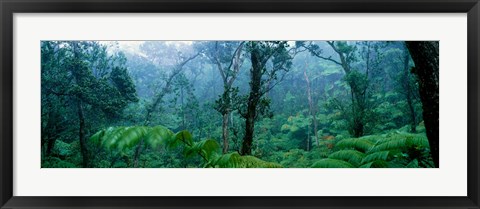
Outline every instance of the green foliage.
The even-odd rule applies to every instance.
[[[136,91],[135,86],[132,79],[129,75],[126,68],[116,67],[115,66],[112,70],[111,75],[110,74],[111,79],[125,100],[135,102],[139,101]]]
[[[279,167],[298,168],[316,167],[321,168],[434,168],[422,116],[422,109],[417,80],[412,72],[414,64],[403,42],[327,41],[297,41],[290,46],[291,41],[195,41],[191,43],[147,41],[137,46],[121,46],[117,43],[104,41],[41,41],[41,96],[42,167],[69,167],[120,168],[131,167],[154,168],[275,168]],[[222,154],[223,133],[228,134],[229,147],[226,154]],[[84,150],[90,161],[89,165],[83,164]],[[80,146],[79,135],[90,140]],[[194,60],[183,62],[193,54],[198,54]],[[223,132],[222,124],[227,124],[227,132]],[[241,147],[247,147],[251,152],[245,152]]]
[[[362,159],[361,164],[363,164],[373,162],[379,160],[381,160],[386,161],[388,157],[389,153],[389,151],[382,151],[378,152],[374,152],[370,154],[369,154]]]
[[[199,142],[193,144],[193,146],[187,146],[185,149],[184,153],[187,157],[191,156],[195,154],[198,154],[204,158],[204,159],[209,161],[217,155],[220,148],[219,144],[214,140],[208,139],[207,140],[203,140]]]
[[[283,167],[280,164],[268,162],[264,161],[252,156],[242,156],[235,152],[219,156],[217,160],[216,159],[212,165],[211,163],[211,167],[226,168],[279,168]]]
[[[329,155],[328,158],[333,159],[342,160],[350,163],[355,166],[359,166],[359,165],[363,164],[363,162],[365,155],[364,153],[354,150],[340,150]]]
[[[152,148],[158,148],[161,144],[168,150],[172,151],[179,147],[183,147],[183,157],[187,158],[200,157],[204,160],[204,167],[228,167],[251,168],[270,168],[281,167],[281,165],[264,161],[252,156],[240,156],[236,152],[221,155],[219,143],[214,140],[208,139],[195,142],[190,132],[185,130],[175,133],[162,126],[149,127],[141,126],[133,126],[129,127],[111,127],[100,131],[90,137],[90,141],[111,150],[121,151],[123,152],[127,149],[137,146],[142,140],[146,142],[146,145]]]
[[[314,168],[355,168],[355,166],[347,162],[342,160],[332,159],[323,159],[314,163],[311,167]]]
[[[342,149],[353,149],[351,148],[358,150],[358,151],[367,152],[371,149],[374,144],[373,142],[364,138],[348,138],[350,139],[345,139],[338,142],[335,146],[336,147]]]
[[[48,157],[42,160],[42,168],[76,168],[77,166],[71,162],[65,161],[55,157]]]
[[[295,148],[306,149],[306,142],[308,138],[308,129],[311,124],[311,117],[306,117],[302,114],[298,113],[297,115],[293,116],[289,116],[286,123],[281,126],[281,131],[282,131],[286,132],[291,141],[291,143],[293,146],[288,148],[294,149]]]
[[[328,155],[328,158],[338,160],[343,162],[334,161],[337,163],[345,164],[344,161],[355,167],[366,168],[404,167],[414,168],[423,167],[432,167],[431,157],[429,155],[429,146],[427,138],[424,133],[418,134],[405,133],[394,131],[390,133],[381,135],[372,135],[356,138],[342,139],[335,144],[335,149],[339,150]],[[336,165],[332,162],[327,161],[317,165],[311,165],[314,166],[321,166],[326,167]]]

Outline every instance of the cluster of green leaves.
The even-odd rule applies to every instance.
[[[295,147],[294,148],[306,149],[307,145],[307,143],[311,143],[310,142],[306,140],[310,137],[307,136],[312,119],[310,115],[306,117],[302,114],[296,114],[298,115],[288,117],[287,121],[286,123],[282,125],[281,130],[282,131],[287,133],[287,137],[292,140],[294,140]]]
[[[428,167],[434,167],[430,155],[428,140],[424,133],[418,134],[414,134],[397,131],[381,135],[371,135],[358,138],[350,138],[341,140],[336,143],[334,152],[328,155],[329,156],[316,162],[310,167],[317,168],[384,168],[407,167],[411,168]]]
[[[215,167],[220,168],[271,168],[282,167],[278,164],[264,161],[252,156],[241,156],[236,152],[225,154],[221,154],[220,146],[216,140],[208,139],[198,141],[194,141],[192,135],[186,130],[175,133],[168,129],[162,126],[149,127],[143,126],[132,126],[128,127],[111,127],[96,133],[90,138],[91,142],[109,150],[114,150],[118,152],[123,152],[134,147],[141,145],[140,142],[143,141],[145,146],[152,148],[166,147],[168,151],[173,151],[179,147],[185,159],[199,157],[203,160],[201,167],[211,168]]]

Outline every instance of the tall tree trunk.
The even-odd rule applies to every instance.
[[[47,144],[45,156],[51,156],[56,140],[59,130],[57,130],[57,126],[56,124],[59,120],[59,116],[57,110],[53,110],[49,112],[48,122],[44,131],[45,133],[45,140]]]
[[[228,151],[229,147],[229,141],[228,137],[229,133],[228,131],[228,127],[229,113],[230,115],[229,111],[225,111],[227,112],[223,114],[222,128],[223,146],[223,152],[225,155]]]
[[[82,156],[82,166],[85,167],[89,167],[89,160],[88,149],[86,144],[85,135],[85,118],[81,98],[77,98],[77,112],[79,120],[79,136],[80,148]],[[78,47],[77,43],[73,43],[73,52],[74,58],[75,60],[79,58]],[[78,84],[80,80],[79,76],[75,74],[75,79],[77,83]],[[77,64],[75,64],[74,67],[74,72],[78,71],[79,70]]]
[[[315,109],[314,104],[311,93],[311,86],[310,81],[306,72],[307,66],[305,66],[304,73],[304,77],[306,81],[307,87],[307,96],[309,104],[309,111],[312,116],[313,120],[312,122],[313,126],[315,139],[317,147],[319,146],[319,140],[317,130],[317,126],[316,113]],[[307,64],[305,61],[305,65],[307,65]],[[310,140],[309,138],[308,140]],[[310,144],[309,142],[308,144]]]
[[[351,93],[352,111],[353,121],[352,128],[353,136],[356,138],[360,137],[364,135],[363,110],[362,112],[361,104],[361,100],[355,87],[354,89],[353,86],[355,85],[349,82],[350,87],[351,85]]]
[[[361,103],[363,95],[361,93],[362,89],[357,87],[354,81],[347,82],[351,90],[352,113],[353,117],[353,123],[351,128],[353,133],[353,136],[357,138],[364,135],[364,110],[361,108],[365,105]],[[341,66],[344,71],[347,77],[352,71],[350,64],[351,64],[348,58],[349,55],[339,50],[333,41],[326,41],[338,55],[340,60],[340,62],[335,61],[330,58],[320,57],[322,56],[316,56],[330,61],[332,61]],[[369,57],[368,55],[367,62],[367,67],[366,71],[368,72],[368,67]],[[368,73],[367,76],[368,78]]]
[[[250,87],[251,89],[248,99],[247,104],[247,111],[245,119],[245,134],[242,145],[241,154],[244,155],[251,155],[254,130],[257,106],[260,98],[261,83],[262,71],[264,70],[260,58],[260,50],[254,44],[251,54],[251,60],[252,66],[250,71],[251,77]]]
[[[85,138],[85,121],[83,109],[81,100],[80,102],[79,100],[77,103],[77,111],[79,119],[79,135],[80,147],[82,155],[83,160],[82,164],[84,168],[89,167],[89,160],[88,151]]]
[[[423,117],[427,135],[429,142],[432,158],[436,167],[439,167],[439,42],[423,41],[407,41],[406,44],[413,59],[415,64],[414,73],[417,75],[419,83],[419,91],[423,108]]]
[[[405,46],[404,59],[404,83],[407,102],[410,114],[410,123],[411,125],[410,132],[415,133],[416,133],[416,124],[417,126],[416,118],[416,114],[413,102],[412,88],[410,85],[410,71],[409,64],[410,56]]]
[[[309,128],[307,128],[307,132],[306,147],[306,151],[310,151],[310,133],[311,129],[310,131],[310,126],[306,126]]]
[[[256,105],[253,104],[253,102],[248,102],[246,122],[245,131],[245,135],[242,144],[241,154],[244,155],[251,155],[253,138],[255,121],[255,113]]]

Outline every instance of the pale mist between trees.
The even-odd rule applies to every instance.
[[[317,168],[439,168],[439,42],[428,41],[119,41],[41,41],[41,168]]]

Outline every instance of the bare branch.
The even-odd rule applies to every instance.
[[[302,46],[305,48],[309,51],[310,51],[313,56],[314,54],[314,56],[324,60],[330,61],[338,65],[343,66],[342,63],[331,58],[331,56],[327,57],[323,56],[319,53],[314,50],[311,46]],[[338,53],[340,53],[333,47],[335,46],[331,45],[334,50]],[[329,43],[328,40],[327,43]]]

